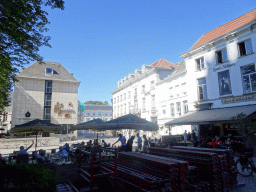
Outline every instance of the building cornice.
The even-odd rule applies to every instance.
[[[140,81],[145,78],[155,73],[158,73],[160,71],[171,71],[174,69],[167,69],[155,67],[155,68],[150,69],[146,72],[142,74],[138,75],[140,76],[135,76],[135,78],[131,80],[127,79],[129,80],[124,84],[122,85],[118,88],[111,92],[111,94],[114,94],[126,88],[139,81]]]
[[[207,42],[195,48],[181,54],[180,53],[180,57],[189,57],[201,52],[207,49],[215,47],[215,45],[223,41],[227,41],[231,39],[235,38],[240,34],[250,30],[253,30],[256,26],[256,21],[254,21],[241,27],[223,35],[213,40]]]
[[[174,75],[172,75],[172,74],[161,81],[157,83],[156,82],[156,86],[160,85],[164,83],[172,81],[173,79],[177,77],[181,77],[182,75],[186,75],[187,71],[188,70],[183,70],[181,71],[180,71]]]

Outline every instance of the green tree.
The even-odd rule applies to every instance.
[[[1,79],[0,86],[5,88],[1,89],[0,102],[0,108],[8,102],[6,99],[6,93],[2,93],[2,90],[7,91],[6,92],[11,90],[12,84],[15,79],[14,74],[18,71],[17,67],[22,67],[27,64],[31,61],[43,61],[43,57],[38,53],[41,46],[51,47],[49,43],[50,37],[42,35],[49,29],[45,26],[50,23],[47,18],[48,13],[42,10],[42,6],[50,6],[53,8],[57,8],[64,9],[64,0],[0,0],[0,21],[1,25],[0,30],[0,47],[1,69],[1,76],[4,75]],[[5,64],[2,66],[3,62]]]
[[[108,102],[106,101],[102,104],[107,105],[108,105]]]
[[[99,101],[95,104],[98,105],[102,105],[104,104],[100,101]]]

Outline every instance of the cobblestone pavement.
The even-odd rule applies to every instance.
[[[256,174],[254,173],[253,172],[253,176],[248,177],[244,177],[238,174],[237,181],[238,179],[238,184],[243,184],[245,185],[238,186],[231,190],[231,192],[256,192]],[[256,157],[253,157],[254,164],[256,165]],[[235,160],[239,159],[237,158],[239,157],[235,157]]]

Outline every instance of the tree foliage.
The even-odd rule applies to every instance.
[[[108,105],[108,103],[106,100],[104,103],[101,101],[90,101],[92,100],[84,102],[84,104],[98,105]]]
[[[38,53],[41,46],[51,47],[49,43],[50,37],[48,36],[44,36],[44,32],[48,31],[46,25],[50,23],[47,18],[48,13],[46,11],[42,10],[42,6],[51,6],[51,8],[57,8],[64,9],[64,0],[1,0],[0,3],[0,47],[1,69],[1,75],[4,74],[6,82],[1,79],[0,86],[4,86],[6,91],[10,91],[12,83],[15,78],[13,75],[18,71],[17,67],[22,67],[27,64],[31,61],[42,61],[43,57]],[[2,89],[1,91],[0,100],[2,105],[6,103],[5,94],[2,94]],[[2,65],[4,61],[4,65]]]

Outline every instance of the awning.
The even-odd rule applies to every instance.
[[[196,111],[189,112],[181,117],[165,123],[165,126],[186,125],[194,125],[207,124],[228,123],[236,123],[249,116],[256,112],[256,105],[248,105],[244,106],[232,107],[224,108],[212,109],[208,110]],[[238,119],[236,118],[239,114],[244,114],[241,116],[243,117]]]

